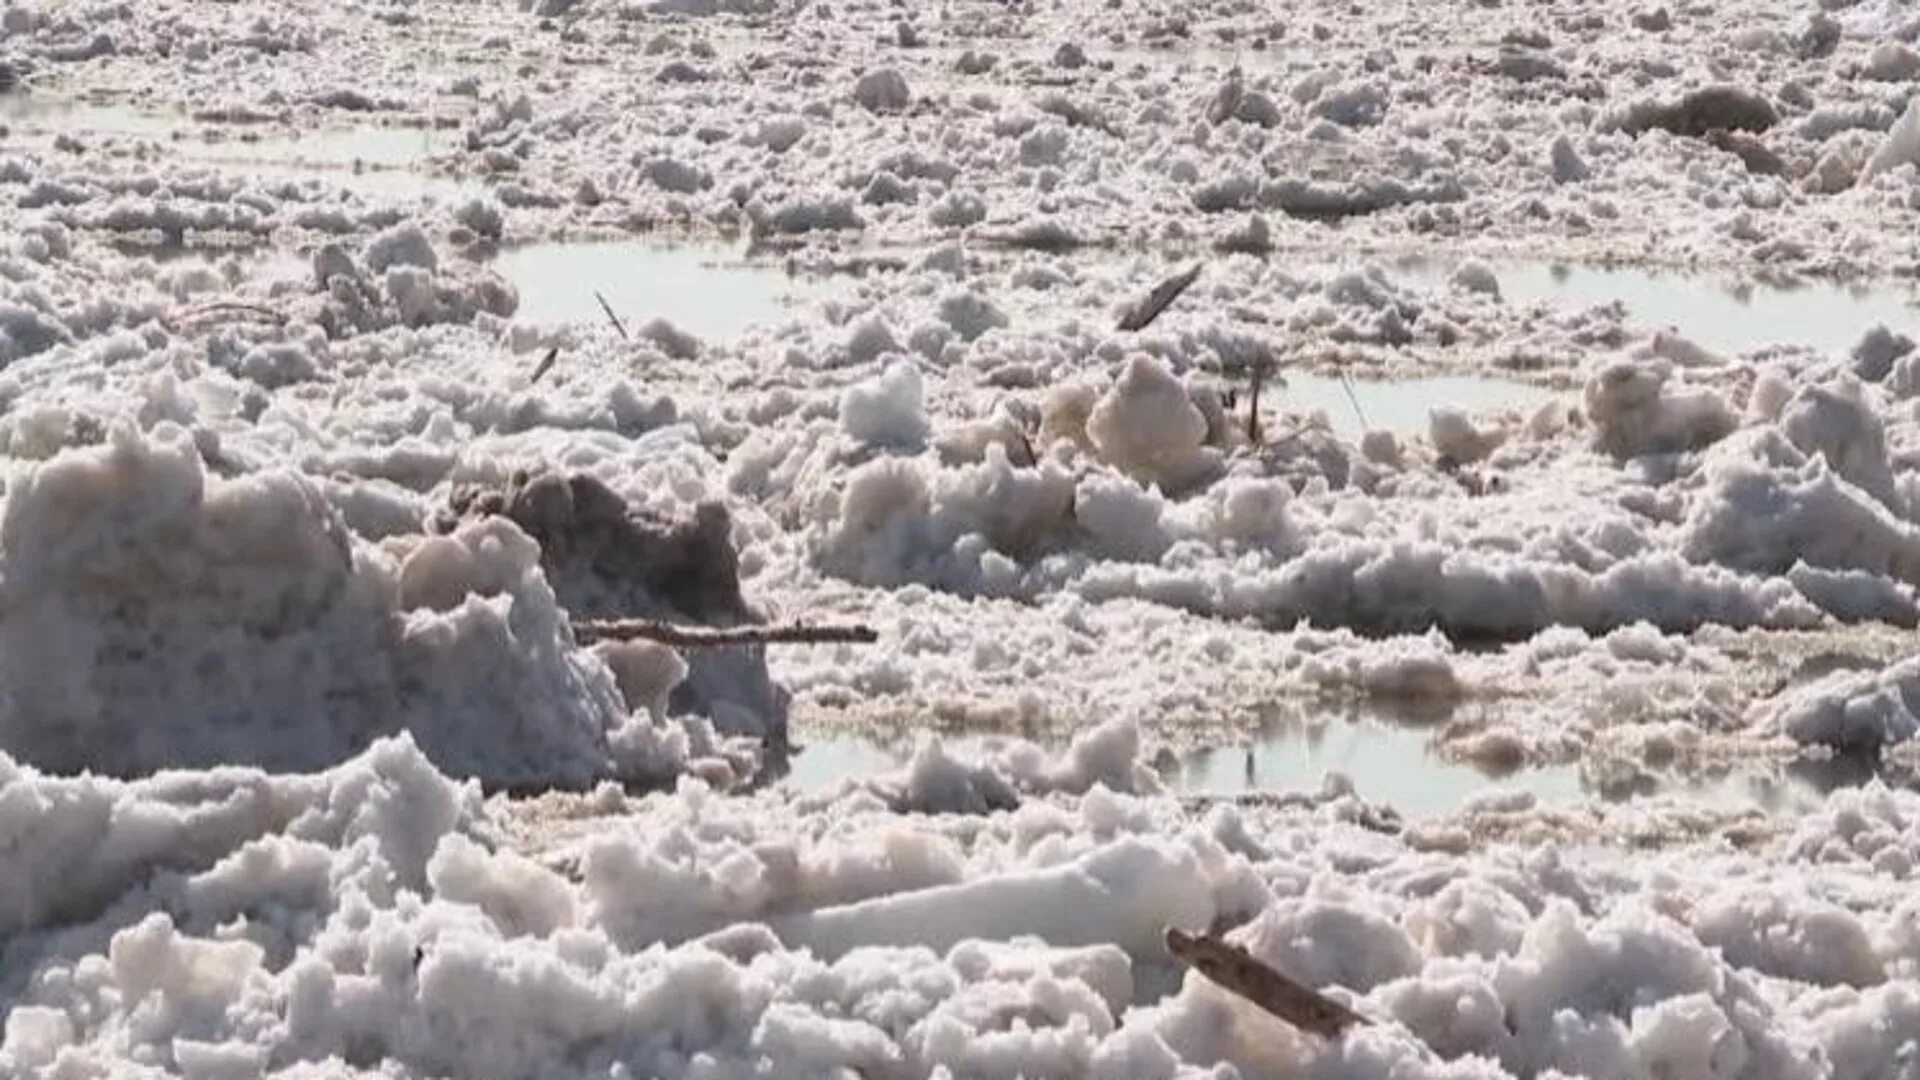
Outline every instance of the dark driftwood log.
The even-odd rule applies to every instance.
[[[878,640],[878,631],[863,625],[814,625],[810,624],[760,625],[720,628],[669,624],[650,620],[630,619],[581,621],[572,624],[576,640],[583,644],[602,641],[646,640],[677,647],[716,647],[755,644],[787,643],[810,644],[835,643],[872,643]]]
[[[1171,927],[1166,931],[1165,942],[1174,956],[1225,989],[1249,1001],[1300,1030],[1326,1038],[1336,1037],[1348,1026],[1367,1023],[1367,1019],[1334,1000],[1292,980],[1252,956],[1246,951],[1211,935],[1194,936]]]
[[[542,377],[553,367],[557,360],[560,350],[558,346],[553,346],[545,355],[533,371],[530,377],[529,384],[537,384]]]
[[[1130,332],[1144,329],[1154,321],[1185,291],[1191,286],[1201,273],[1203,264],[1197,263],[1187,270],[1165,280],[1158,284],[1147,297],[1126,314],[1119,324],[1119,330]]]

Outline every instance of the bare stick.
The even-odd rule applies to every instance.
[[[1126,314],[1118,325],[1120,330],[1130,332],[1144,329],[1154,321],[1185,291],[1191,286],[1201,273],[1204,264],[1196,263],[1187,270],[1159,283],[1145,299]]]
[[[1025,454],[1027,467],[1031,468],[1039,466],[1037,455],[1031,441],[1024,429],[1015,429]]]
[[[1256,363],[1252,369],[1247,428],[1247,434],[1251,445],[1257,446],[1261,444],[1262,436],[1260,421],[1259,404],[1260,392],[1265,378],[1265,365]]]
[[[602,309],[622,339],[630,341],[628,332],[607,301],[599,291],[595,291],[594,295]]]
[[[872,643],[878,640],[878,633],[871,627],[856,624],[836,625],[793,624],[778,626],[759,625],[724,628],[677,625],[650,620],[626,619],[580,621],[572,624],[576,639],[583,644],[599,641],[646,640],[677,647],[689,648],[778,643],[816,644],[829,643]]]
[[[1340,378],[1355,412],[1362,431],[1367,430],[1368,424],[1349,375],[1343,366],[1340,370]]]
[[[1189,935],[1173,927],[1164,932],[1168,950],[1177,958],[1223,988],[1247,1000],[1298,1029],[1325,1038],[1335,1038],[1348,1026],[1368,1023],[1367,1019],[1332,999],[1285,976],[1247,952],[1212,935]]]
[[[244,317],[250,316],[281,324],[285,323],[285,316],[281,313],[259,305],[236,301],[219,301],[206,304],[173,317],[176,322],[185,323],[211,316],[231,315]]]
[[[1219,125],[1235,115],[1244,98],[1244,93],[1241,70],[1236,60],[1235,65],[1229,72],[1226,80],[1218,90],[1207,111],[1207,119],[1210,124]]]
[[[553,346],[538,364],[530,376],[529,385],[536,384],[556,363],[560,350],[558,346]]]

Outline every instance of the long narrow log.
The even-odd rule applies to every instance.
[[[1211,935],[1191,935],[1169,927],[1164,938],[1171,954],[1222,987],[1299,1029],[1324,1038],[1336,1038],[1345,1028],[1369,1021],[1340,1003],[1290,979],[1242,949]]]
[[[529,385],[536,384],[555,365],[560,353],[560,346],[552,346],[532,372],[529,381]]]
[[[682,648],[715,647],[754,644],[774,644],[873,643],[879,639],[874,628],[858,624],[824,625],[809,624],[757,625],[723,628],[678,625],[640,619],[579,621],[572,624],[576,640],[583,644],[599,641],[645,640]]]
[[[1200,276],[1204,263],[1195,263],[1192,267],[1159,283],[1148,296],[1126,314],[1119,324],[1118,329],[1127,332],[1137,331],[1145,328],[1158,318]]]

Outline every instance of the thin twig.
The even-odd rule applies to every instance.
[[[1299,1029],[1325,1038],[1335,1038],[1348,1026],[1368,1023],[1367,1019],[1331,998],[1289,978],[1241,948],[1212,935],[1191,935],[1170,927],[1164,935],[1169,952],[1213,982]]]
[[[774,626],[758,625],[724,628],[677,625],[641,619],[579,621],[572,624],[576,640],[583,644],[599,641],[645,640],[686,648],[779,643],[815,644],[830,643],[872,643],[878,640],[878,631],[865,625],[853,624],[832,625],[794,624]]]
[[[1195,263],[1192,267],[1159,283],[1146,298],[1123,317],[1118,328],[1122,331],[1132,332],[1144,329],[1154,321],[1185,291],[1191,286],[1201,273],[1204,263]]]
[[[624,342],[631,340],[628,332],[607,301],[599,291],[595,291],[594,295],[605,314]]]
[[[1362,431],[1368,429],[1368,424],[1349,375],[1343,366],[1340,370],[1340,378],[1355,412]]]
[[[552,347],[535,368],[530,377],[529,384],[537,384],[542,377],[555,365],[561,349],[557,345]]]
[[[1016,432],[1025,455],[1027,467],[1032,468],[1037,467],[1039,463],[1035,449],[1025,430],[1017,427]]]
[[[1255,364],[1252,369],[1247,428],[1247,433],[1250,445],[1259,446],[1262,440],[1259,407],[1260,392],[1263,384],[1266,370],[1264,364]]]
[[[1219,125],[1235,115],[1244,98],[1243,77],[1237,61],[1228,74],[1226,80],[1217,91],[1208,109],[1206,118],[1210,124]]]

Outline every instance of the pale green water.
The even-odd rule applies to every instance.
[[[1819,281],[1790,286],[1733,283],[1713,275],[1635,267],[1608,267],[1561,264],[1544,261],[1490,261],[1507,304],[1547,303],[1577,309],[1619,302],[1631,321],[1649,329],[1671,329],[1709,350],[1730,356],[1772,345],[1799,345],[1830,353],[1846,353],[1872,325],[1882,324],[1911,335],[1920,335],[1920,309],[1913,306],[1911,290],[1886,284],[1861,288]],[[1417,259],[1400,263],[1402,272],[1429,286],[1443,284],[1454,266],[1444,261]]]
[[[435,158],[459,148],[458,133],[423,128],[366,126],[313,128],[298,131],[276,124],[234,126],[199,124],[179,112],[39,94],[0,94],[0,121],[13,129],[8,141],[35,147],[66,133],[90,142],[104,138],[135,139],[159,143],[168,159],[254,178],[267,183],[314,181],[365,194],[404,198],[427,197],[450,199],[482,191],[480,185],[430,173],[423,168]]]
[[[185,119],[176,112],[142,109],[122,104],[101,103],[30,92],[0,93],[0,122],[16,129],[16,138],[20,131],[57,133],[151,136],[165,138],[181,127]]]
[[[697,336],[716,340],[734,337],[753,326],[779,320],[798,302],[829,293],[828,281],[791,275],[779,268],[747,262],[739,252],[711,244],[686,246],[636,240],[538,243],[504,250],[493,260],[493,268],[520,290],[519,319],[536,323],[604,323],[607,318],[594,294],[599,292],[629,330],[658,316]]]
[[[1361,798],[1390,806],[1412,820],[1456,813],[1474,797],[1496,791],[1529,793],[1542,805],[1572,805],[1596,798],[1616,802],[1652,796],[1686,797],[1725,809],[1755,809],[1775,816],[1798,813],[1818,803],[1824,792],[1865,783],[1877,775],[1870,766],[1806,763],[1779,769],[1732,769],[1692,776],[1642,774],[1627,780],[1591,774],[1571,764],[1503,771],[1450,760],[1432,750],[1429,726],[1405,724],[1378,712],[1352,710],[1309,725],[1293,710],[1288,719],[1272,719],[1232,743],[1188,752],[1162,777],[1174,791],[1185,794],[1231,796],[1258,793],[1318,792],[1330,772],[1346,775]],[[871,777],[898,767],[913,750],[911,736],[890,744],[845,732],[802,734],[783,783],[802,792],[827,789],[844,779]],[[952,752],[964,758],[985,736],[956,736],[944,740]],[[1885,782],[1913,786],[1914,778],[1882,773]]]
[[[1270,408],[1291,412],[1325,411],[1336,435],[1355,441],[1367,430],[1388,430],[1403,436],[1427,434],[1431,409],[1451,406],[1472,415],[1516,410],[1525,414],[1560,396],[1550,391],[1517,382],[1473,376],[1450,376],[1389,381],[1353,380],[1344,384],[1340,378],[1300,373],[1285,374],[1287,385],[1263,391],[1263,413]]]

